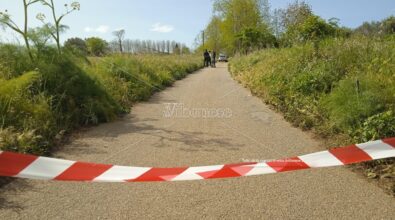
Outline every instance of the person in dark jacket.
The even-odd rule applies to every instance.
[[[211,56],[212,58],[211,64],[213,64],[210,66],[215,67],[216,67],[216,51],[213,51]]]
[[[206,50],[208,49],[206,49],[203,55],[204,57],[204,66],[207,67],[209,66],[210,62],[210,55],[208,51]]]

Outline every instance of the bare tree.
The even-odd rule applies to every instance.
[[[179,42],[173,41],[164,41],[142,40],[138,40],[122,39],[122,49],[123,53],[132,53],[136,54],[141,53],[147,53],[152,54],[157,53],[168,54],[173,53],[178,54],[185,53],[189,53],[190,49],[186,45]],[[112,52],[118,52],[120,48],[119,45],[119,40],[115,39],[109,43],[109,47]]]
[[[119,29],[121,30],[114,31],[113,34],[117,39],[119,47],[120,54],[121,53],[123,53],[123,43],[122,45],[125,35],[125,30],[123,29]]]
[[[259,3],[262,18],[264,22],[268,25],[270,25],[271,21],[270,5],[269,0],[259,0],[258,5]]]
[[[170,53],[170,51],[171,43],[168,39],[166,42],[166,50],[169,55]]]
[[[282,25],[281,26],[282,18],[282,13],[280,9],[275,9],[272,16],[272,24],[271,24],[274,34],[277,37],[275,38],[279,38],[281,33],[284,31]]]
[[[160,42],[161,46],[161,52],[164,53],[165,53],[166,49],[166,43],[164,40]]]
[[[131,53],[133,52],[132,49],[132,41],[128,39],[126,39],[126,41],[125,39],[123,43],[124,47],[124,51],[127,53]]]

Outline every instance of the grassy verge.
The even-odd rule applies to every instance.
[[[286,119],[302,129],[310,129],[331,141],[332,145],[360,142],[395,136],[395,37],[373,39],[360,37],[349,39],[331,39],[321,42],[318,50],[309,44],[289,48],[265,50],[247,56],[235,58],[230,63],[230,70],[233,77],[249,88],[256,95],[262,97],[264,101],[283,113]],[[378,180],[390,193],[395,193],[395,159],[387,159],[362,164],[364,173],[370,178]]]
[[[50,48],[33,62],[29,62],[25,51],[20,47],[9,45],[1,45],[0,52],[0,149],[41,155],[49,153],[50,147],[56,144],[67,133],[81,126],[101,123],[110,121],[125,113],[129,112],[132,104],[137,101],[148,99],[153,93],[170,85],[175,81],[202,67],[201,58],[190,55],[116,55],[100,58],[88,58],[66,53],[60,57]]]

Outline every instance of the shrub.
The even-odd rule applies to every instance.
[[[105,55],[108,51],[108,43],[104,40],[100,38],[95,37],[91,37],[86,39],[85,40],[89,55],[94,56],[101,56]]]
[[[79,38],[71,38],[67,40],[66,40],[64,44],[64,47],[72,50],[77,50],[81,53],[87,56],[88,50],[86,43],[83,39]]]
[[[0,78],[7,79],[9,79],[19,75],[29,70],[34,70],[33,65],[30,61],[29,55],[23,47],[7,44],[0,44]]]
[[[393,111],[389,110],[390,111],[383,112],[372,116],[365,120],[365,121],[353,134],[355,141],[360,142],[364,142],[372,140],[376,140],[385,137],[394,137],[395,135],[395,115]]]

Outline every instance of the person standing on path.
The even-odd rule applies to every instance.
[[[211,56],[212,58],[212,67],[214,67],[215,69],[216,65],[216,51],[213,51]]]
[[[208,51],[209,55],[209,65],[211,68],[212,64],[212,55],[211,51]]]
[[[204,57],[204,66],[207,67],[209,66],[210,60],[210,55],[208,51],[206,50],[208,49],[206,49],[203,55]]]

